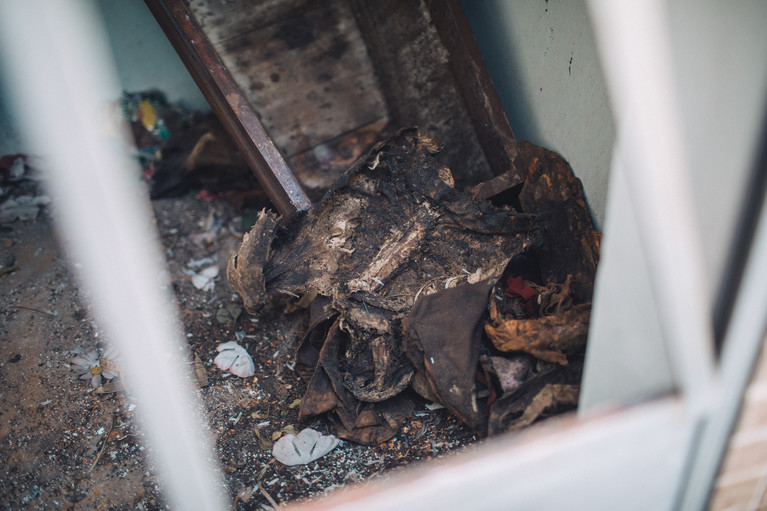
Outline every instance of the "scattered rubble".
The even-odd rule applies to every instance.
[[[243,202],[224,202],[216,193],[204,199],[191,194],[154,201],[156,217],[189,346],[189,357],[236,509],[257,509],[315,495],[469,447],[481,437],[509,431],[576,407],[599,243],[578,182],[563,159],[543,149],[522,144],[518,163],[526,172],[526,183],[511,189],[496,185],[457,191],[451,171],[436,162],[437,145],[416,131],[405,130],[392,140],[378,145],[336,183],[312,210],[297,218],[281,219],[269,211],[262,212],[241,245],[237,244],[247,210]],[[0,327],[10,340],[3,344],[0,377],[10,392],[0,393],[0,452],[8,471],[0,481],[1,507],[129,507],[156,509],[164,507],[151,460],[147,459],[132,415],[136,406],[119,383],[119,358],[105,349],[51,240],[45,206],[32,220],[4,223],[0,251],[5,286]],[[21,175],[15,157],[12,187],[3,182],[3,198],[37,193],[37,183]],[[152,115],[145,103],[139,125],[149,124]],[[90,384],[71,385],[73,369]],[[228,260],[228,280],[217,278]],[[276,462],[283,449],[292,456]],[[96,345],[73,355],[73,348]]]

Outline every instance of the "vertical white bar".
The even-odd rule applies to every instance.
[[[671,49],[667,24],[666,3],[662,0],[588,0],[614,109],[618,122],[619,147],[632,194],[632,203],[649,266],[654,296],[675,377],[694,413],[702,412],[708,405],[713,374],[713,344],[707,286],[704,277],[703,254],[694,212],[690,171],[687,161],[678,104],[675,97]]]
[[[90,2],[50,0],[3,0],[0,4],[0,51],[4,72],[29,146],[45,157],[50,170],[48,179],[59,226],[71,258],[79,264],[79,277],[88,290],[94,311],[110,340],[119,348],[125,382],[138,401],[137,413],[158,466],[168,501],[176,510],[224,509],[223,480],[215,468],[213,449],[202,417],[202,405],[195,398],[186,358],[186,347],[175,323],[176,313],[169,293],[162,285],[162,252],[151,222],[148,199],[139,186],[137,169],[126,159],[124,138],[114,129],[114,120],[110,118],[109,101],[119,97],[120,88],[115,77],[103,27]]]
[[[767,329],[767,202],[763,202],[752,244],[742,277],[741,286],[737,295],[723,344],[721,359],[721,387],[715,396],[713,412],[706,424],[700,439],[700,448],[693,463],[682,509],[691,510],[702,509],[706,506],[731,434],[741,408],[743,395],[750,380],[764,342]]]

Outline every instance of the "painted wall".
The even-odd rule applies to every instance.
[[[582,0],[463,0],[462,5],[471,25],[515,135],[520,140],[527,140],[560,153],[571,165],[583,184],[596,223],[600,228],[604,219],[610,162],[615,135],[614,125],[586,6]]]
[[[122,1],[106,0],[95,0],[95,4],[99,8],[107,29],[115,59],[115,64],[124,90],[133,92],[154,88],[164,91],[171,102],[179,102],[192,109],[207,111],[210,107],[191,77],[144,2],[139,0]],[[6,103],[2,84],[0,79],[0,155],[27,151],[24,142],[18,134],[12,112]]]
[[[4,91],[1,83],[0,86],[0,156],[9,154],[22,153],[26,152],[26,146],[18,133],[16,127],[17,123],[5,99],[7,96]]]
[[[651,289],[648,270],[630,201],[630,191],[617,166],[614,170],[611,161],[616,134],[585,1],[558,0],[463,0],[463,4],[517,139],[527,139],[563,154],[582,181],[596,221],[604,233],[582,397],[584,408],[594,408],[611,403],[632,403],[674,388],[674,377]],[[718,2],[714,0],[667,0],[680,110],[692,172],[691,178],[708,284],[708,299],[712,307],[727,270],[727,260],[760,138],[767,97],[767,59],[762,58],[767,44],[767,3],[761,0]]]
[[[197,110],[210,110],[209,106],[168,40],[143,1],[136,0],[128,1],[98,0],[97,4],[101,9],[111,42],[120,79],[125,90],[131,92],[154,88],[164,91],[171,102],[181,102],[189,108]]]
[[[679,98],[687,140],[689,160],[694,173],[693,187],[704,246],[705,260],[708,274],[715,278],[723,275],[739,212],[754,163],[754,153],[765,134],[762,129],[767,101],[767,2],[760,0],[736,0],[725,2],[714,0],[669,0],[669,11],[672,22],[672,38],[679,90]],[[711,288],[712,297],[717,291],[718,282],[714,281]]]

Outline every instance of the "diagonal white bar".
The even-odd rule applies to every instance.
[[[723,344],[721,359],[721,389],[715,396],[713,411],[701,435],[700,446],[693,463],[682,509],[689,510],[703,509],[706,505],[717,476],[723,456],[742,405],[742,398],[751,378],[767,333],[767,249],[767,203],[763,199],[761,211],[738,293]]]
[[[690,170],[687,161],[673,74],[671,46],[667,24],[666,2],[662,0],[589,0],[589,5],[615,114],[618,121],[619,157],[626,173],[643,248],[648,262],[652,287],[675,380],[695,414],[703,413],[709,400],[713,376],[713,335],[710,318],[712,308],[707,299],[710,295],[704,275],[703,254],[693,204]]]
[[[137,413],[158,467],[167,499],[175,510],[224,510],[224,483],[216,469],[209,435],[201,419],[202,407],[195,396],[185,361],[187,351],[175,322],[176,314],[170,294],[162,287],[163,257],[150,219],[148,199],[139,187],[138,170],[126,159],[125,142],[110,116],[109,103],[120,96],[101,20],[96,16],[91,2],[48,0],[3,0],[0,4],[0,51],[4,72],[27,145],[45,158],[50,171],[48,177],[59,229],[71,259],[78,263],[78,276],[90,295],[93,311],[112,342],[119,348],[125,382],[138,401]]]

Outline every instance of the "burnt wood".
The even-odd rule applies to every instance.
[[[457,1],[399,0],[349,0],[364,39],[389,110],[389,118],[393,125],[402,127],[416,125],[444,148],[439,157],[453,171],[458,189],[467,189],[501,174],[513,174],[512,185],[522,182],[522,177],[515,165],[518,146],[463,12]]]
[[[515,164],[519,149],[500,100],[468,22],[458,0],[426,0],[433,23],[442,42],[449,54],[449,64],[458,89],[465,103],[471,123],[477,135],[477,139],[483,150],[494,175],[505,173],[513,177],[513,185],[521,183],[524,177]]]

